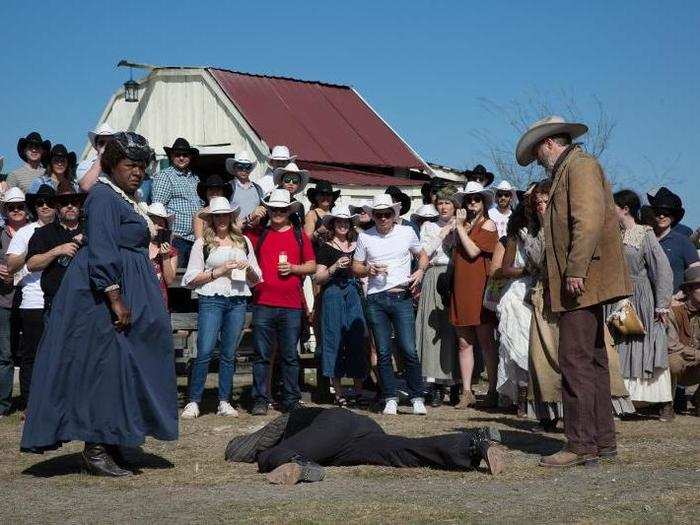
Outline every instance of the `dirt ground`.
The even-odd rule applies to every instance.
[[[596,469],[581,468],[565,471],[548,471],[537,466],[538,456],[559,450],[564,435],[532,433],[533,422],[516,419],[515,415],[479,410],[458,411],[446,405],[422,417],[405,414],[395,417],[371,414],[389,432],[420,437],[486,425],[498,426],[509,451],[509,469],[495,478],[481,472],[444,472],[427,469],[398,469],[371,467],[329,468],[324,482],[282,488],[268,484],[253,465],[228,464],[223,461],[224,446],[234,436],[257,429],[277,414],[255,418],[242,411],[239,418],[222,418],[208,412],[196,420],[180,421],[180,441],[171,444],[148,440],[142,448],[129,451],[126,456],[142,466],[139,476],[116,480],[80,475],[76,460],[82,444],[73,443],[60,450],[39,456],[18,453],[21,425],[17,414],[0,420],[0,523],[105,523],[135,521],[183,523],[252,522],[318,523],[355,521],[365,523],[420,523],[424,522],[535,523],[696,523],[700,512],[700,419],[681,415],[670,423],[662,423],[651,417],[617,422],[620,456],[616,463],[604,463]],[[206,394],[215,398],[213,389]]]

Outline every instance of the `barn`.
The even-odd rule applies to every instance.
[[[136,96],[126,97],[124,86],[117,90],[106,105],[98,123],[106,122],[114,129],[133,130],[147,137],[159,156],[163,167],[167,162],[163,148],[182,135],[202,152],[197,168],[200,175],[217,172],[224,173],[224,159],[245,148],[259,161],[252,178],[264,173],[267,156],[274,145],[286,144],[297,157],[297,164],[310,171],[311,181],[325,180],[342,190],[343,195],[353,199],[365,199],[384,191],[388,185],[397,185],[412,197],[414,207],[420,204],[420,186],[438,173],[351,87],[315,81],[246,73],[210,67],[168,67],[143,66],[150,72],[135,84]],[[82,157],[89,155],[90,147],[87,143]]]

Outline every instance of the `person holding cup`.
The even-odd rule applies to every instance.
[[[369,275],[367,295],[367,318],[373,333],[378,353],[378,366],[385,406],[383,414],[396,416],[398,407],[397,384],[392,365],[392,347],[391,343],[392,325],[402,354],[414,414],[424,416],[427,412],[424,404],[422,372],[415,341],[415,315],[413,305],[413,296],[418,290],[430,260],[422,247],[416,234],[411,226],[396,224],[400,219],[401,202],[394,203],[390,194],[375,195],[371,205],[366,206],[367,211],[372,213],[376,226],[359,234],[353,265],[354,276],[361,278]],[[414,257],[418,260],[418,269],[411,273],[411,262]]]
[[[194,242],[183,279],[183,286],[194,289],[199,297],[197,352],[189,388],[189,400],[180,417],[192,419],[199,416],[199,408],[214,347],[218,340],[220,344],[219,385],[219,402],[217,415],[237,417],[238,412],[229,404],[235,368],[235,352],[240,342],[245,321],[248,299],[252,294],[250,288],[259,282],[262,274],[252,244],[241,232],[236,222],[241,208],[232,208],[227,197],[212,197],[207,212],[202,214],[207,222],[203,237]]]

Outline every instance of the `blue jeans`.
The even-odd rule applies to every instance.
[[[253,389],[252,394],[255,402],[262,400],[269,403],[271,398],[268,388],[268,379],[271,359],[275,341],[278,343],[278,361],[281,365],[281,373],[283,381],[282,408],[287,409],[299,401],[301,397],[298,380],[299,366],[297,347],[300,338],[302,310],[261,305],[255,305],[253,309],[253,345],[255,354],[253,360]]]
[[[359,288],[353,280],[332,280],[324,287],[321,302],[321,339],[322,343],[321,360],[322,372],[325,377],[332,378],[350,377],[364,380],[367,372],[367,361],[365,349],[365,335],[366,331],[364,315]]]
[[[387,291],[369,295],[367,299],[367,318],[374,336],[378,357],[378,369],[381,382],[382,393],[385,400],[397,399],[397,391],[396,380],[392,364],[392,347],[391,343],[392,327],[396,335],[399,348],[402,354],[408,388],[411,399],[422,398],[423,394],[423,386],[421,365],[417,354],[415,340],[415,316],[410,292],[402,292],[396,293]]]
[[[219,401],[228,401],[231,393],[235,368],[235,353],[241,339],[244,326],[247,303],[247,297],[203,296],[199,295],[199,304],[197,344],[197,356],[194,363],[189,389],[189,400],[197,403],[201,402],[212,353],[217,341],[220,340],[219,377]]]
[[[186,268],[188,264],[189,259],[191,250],[194,242],[177,236],[173,236],[172,241],[172,246],[177,250],[178,254],[178,260],[177,264],[178,268]]]
[[[14,376],[14,366],[12,357],[11,338],[11,324],[12,310],[9,308],[0,307],[0,415],[6,414],[10,411]]]

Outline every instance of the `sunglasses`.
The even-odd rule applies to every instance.
[[[389,219],[394,217],[394,213],[391,211],[388,211],[384,212],[374,212],[374,217],[377,219]]]
[[[52,203],[51,204],[48,200],[42,199],[36,199],[34,202],[36,208],[46,207],[50,208],[54,207]]]
[[[285,183],[290,183],[299,184],[301,180],[299,176],[295,175],[284,175],[281,180]]]
[[[253,167],[253,165],[252,164],[244,163],[236,163],[235,165],[235,169],[241,171],[251,171]]]
[[[59,201],[59,206],[61,207],[65,207],[72,206],[78,208],[80,207],[82,203],[82,199],[78,198],[64,198]]]
[[[5,204],[4,207],[7,212],[25,211],[26,207],[24,203],[20,203],[18,204]]]
[[[511,193],[509,192],[496,192],[496,197],[499,198],[504,198],[511,197]]]
[[[464,202],[466,203],[470,203],[474,202],[479,203],[483,201],[483,197],[480,195],[468,195],[464,197]]]

